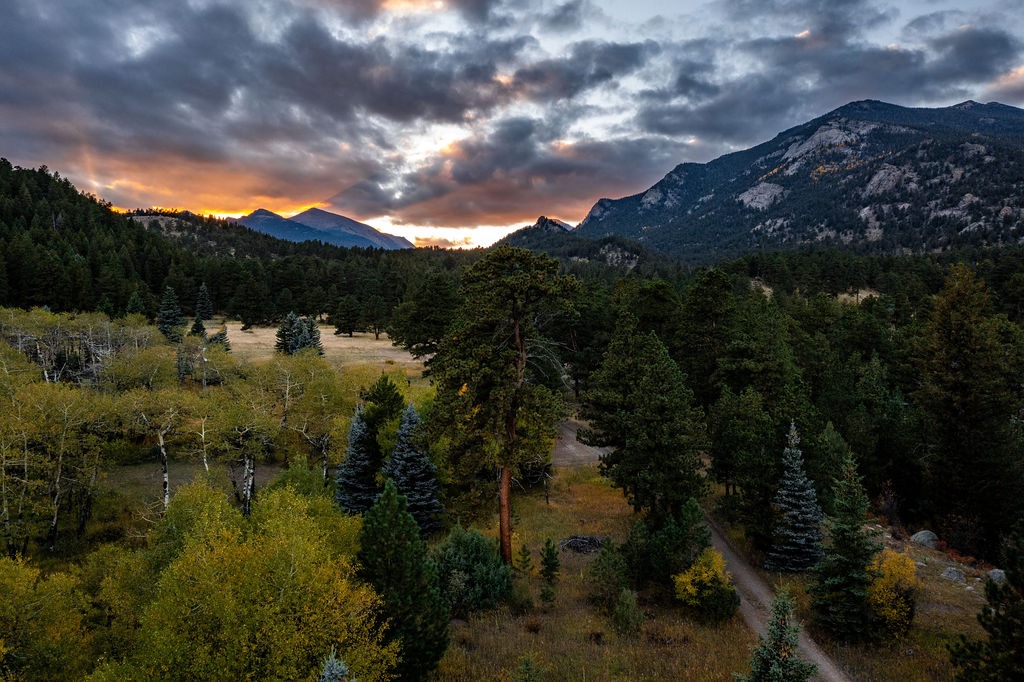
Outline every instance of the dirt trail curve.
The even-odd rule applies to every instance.
[[[774,594],[772,589],[733,548],[718,527],[708,517],[713,547],[723,555],[731,573],[741,601],[740,612],[746,623],[754,632],[765,634],[769,610]],[[558,467],[574,468],[596,463],[604,448],[594,448],[576,441],[576,432],[580,425],[579,420],[569,419],[560,426],[553,454],[553,464]],[[799,652],[803,658],[818,666],[818,679],[830,682],[853,682],[851,678],[801,629],[799,644]]]

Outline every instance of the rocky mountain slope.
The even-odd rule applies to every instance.
[[[619,236],[611,235],[591,239],[581,236],[569,224],[541,215],[536,223],[509,234],[496,243],[525,248],[570,262],[598,264],[630,272],[638,266],[667,267],[669,260],[636,242]]]
[[[682,163],[646,192],[616,200],[600,199],[574,233],[589,238],[616,235],[634,239],[651,249],[692,262],[707,262],[759,249],[797,248],[806,244],[839,246],[866,253],[934,252],[960,246],[991,246],[1024,242],[1024,110],[999,104],[967,102],[944,109],[905,108],[876,101],[855,102],[782,133],[769,142],[704,163]]]

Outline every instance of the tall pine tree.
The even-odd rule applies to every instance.
[[[356,408],[350,427],[345,461],[339,465],[336,475],[336,500],[341,508],[351,514],[362,514],[372,506],[379,493],[377,481],[377,467],[373,457],[375,450],[375,442],[364,420],[362,406]]]
[[[871,531],[865,528],[869,503],[852,457],[848,455],[836,484],[834,498],[835,512],[826,525],[830,540],[823,557],[815,571],[815,582],[810,589],[817,621],[834,636],[847,641],[867,639],[871,612],[868,603],[868,587],[872,578],[869,566],[875,553],[882,547]]]
[[[806,476],[796,426],[791,424],[788,442],[783,455],[783,477],[773,503],[779,515],[772,532],[773,541],[765,559],[765,568],[774,571],[790,572],[807,570],[814,567],[822,559],[821,524],[823,517],[813,485]]]
[[[966,266],[953,266],[943,290],[937,296],[919,362],[922,380],[916,397],[926,413],[929,454],[926,480],[929,502],[944,540],[965,552],[994,556],[1000,535],[1008,530],[1007,522],[1024,511],[1024,475],[1019,440],[1014,432],[1014,417],[1022,401],[1021,381],[1024,338],[1020,328],[1003,318],[987,315],[991,303],[986,287]]]
[[[196,319],[202,321],[210,320],[214,315],[213,304],[207,287],[204,281],[201,285],[198,294],[195,313]]]
[[[686,385],[685,378],[654,332],[639,333],[637,319],[626,313],[619,321],[601,367],[591,378],[592,388],[584,393],[585,405],[583,415],[590,423],[590,428],[580,430],[579,439],[591,445],[614,448],[601,458],[601,470],[618,487],[622,488],[634,509],[647,515],[649,523],[658,528],[680,515],[688,500],[702,495],[706,487],[701,455],[708,445],[703,412],[693,406],[693,394]]]
[[[402,680],[422,680],[435,667],[447,648],[449,637],[449,611],[440,591],[437,569],[420,534],[418,525],[408,511],[405,497],[399,494],[393,481],[388,480],[380,497],[366,513],[360,535],[360,549],[358,557],[361,576],[370,583],[381,597],[388,620],[387,639],[400,642],[400,662],[397,671]]]
[[[420,421],[418,414],[411,402],[402,413],[395,447],[383,470],[383,476],[394,481],[399,493],[406,498],[409,512],[415,520],[423,536],[428,536],[440,528],[440,515],[443,510],[441,499],[436,467],[429,458],[424,448],[417,445],[416,436]]]
[[[182,340],[182,328],[185,324],[185,319],[182,314],[175,291],[172,287],[167,286],[162,297],[156,321],[158,330],[172,343],[176,343]]]

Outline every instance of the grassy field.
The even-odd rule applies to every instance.
[[[588,570],[596,555],[580,555],[564,549],[560,553],[561,575],[556,590],[556,602],[550,607],[543,606],[538,597],[542,581],[535,575],[527,580],[536,606],[523,614],[504,607],[472,616],[468,622],[455,621],[450,648],[441,662],[436,679],[453,681],[513,680],[525,656],[545,671],[544,680],[731,680],[733,671],[744,671],[755,639],[738,617],[720,626],[703,626],[687,618],[680,608],[641,602],[648,618],[637,636],[621,636],[612,628],[610,620],[588,601]],[[620,491],[610,487],[592,466],[573,470],[556,469],[548,503],[542,491],[517,495],[514,500],[513,541],[516,551],[524,543],[531,549],[534,564],[540,564],[540,549],[547,537],[557,541],[575,534],[608,536],[621,544],[634,518]],[[495,526],[480,528],[489,535],[496,536]]]
[[[346,335],[334,335],[330,327],[321,326],[321,341],[327,358],[344,366],[373,366],[381,368],[399,367],[414,374],[422,371],[422,364],[403,349],[393,346],[385,333],[377,340],[372,333],[357,333],[350,337]],[[254,327],[243,331],[239,321],[227,321],[227,329],[232,351],[239,359],[254,361],[263,360],[273,356],[277,327]],[[207,323],[208,330],[215,332],[217,327],[214,323]]]

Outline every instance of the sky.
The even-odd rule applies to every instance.
[[[427,245],[458,246],[485,244],[544,215],[577,224],[600,197],[623,197],[646,189],[681,162],[703,162],[753,145],[853,100],[877,99],[905,106],[948,106],[970,99],[1024,106],[1024,0],[907,0],[900,2],[847,0],[350,0],[0,0],[0,155],[22,167],[46,166],[118,208],[162,207],[235,217],[262,207],[287,216],[316,205]]]

